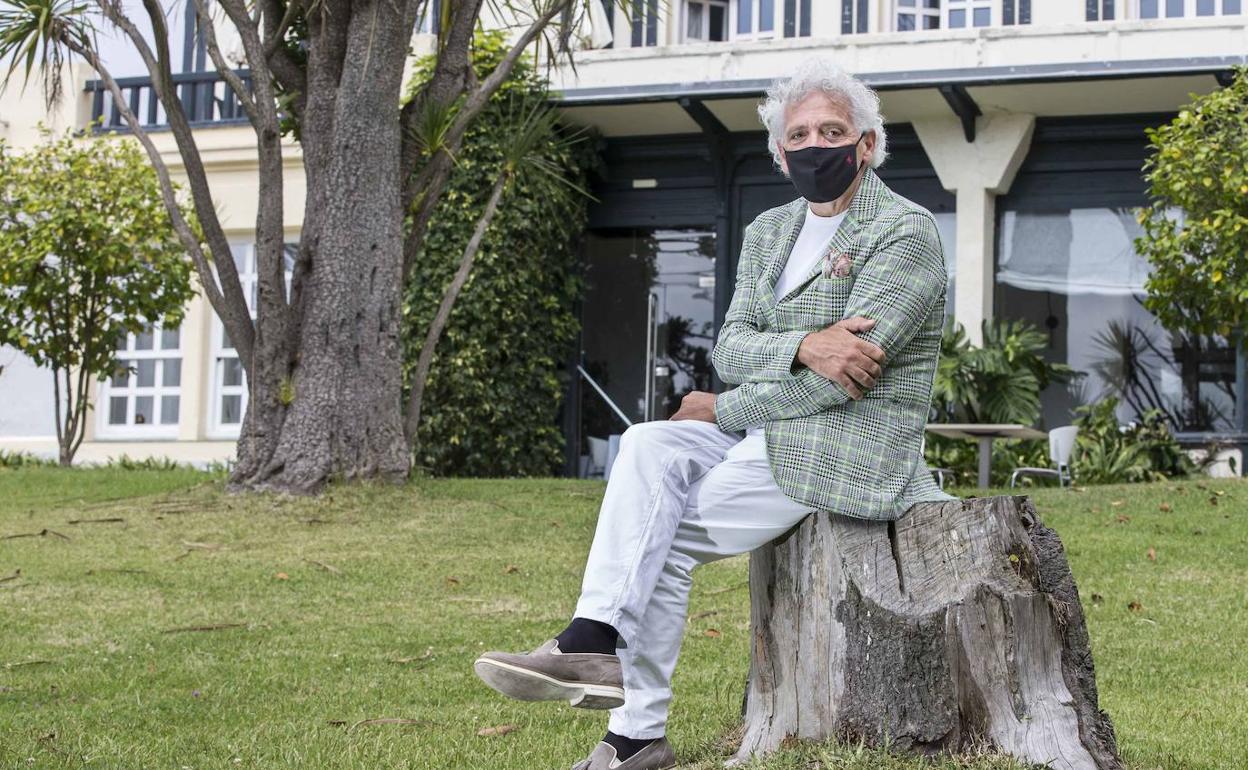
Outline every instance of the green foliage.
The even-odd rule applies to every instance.
[[[133,458],[124,453],[118,457],[109,457],[108,462],[101,464],[105,467],[129,471],[168,471],[177,470],[187,466],[166,456],[157,457],[151,456],[140,458]]]
[[[972,346],[962,325],[949,320],[942,337],[940,358],[933,386],[933,408],[938,422],[1035,424],[1040,419],[1040,394],[1051,384],[1067,382],[1080,374],[1066,364],[1049,362],[1042,356],[1048,340],[1045,334],[1026,322],[1015,320],[985,321],[982,326],[983,347]],[[978,474],[978,447],[975,442],[929,434],[926,441],[925,456],[929,466],[953,469],[955,484],[975,484]],[[993,485],[1005,486],[1013,470],[1019,466],[1049,467],[1047,440],[998,440],[993,443],[990,478]]]
[[[1145,305],[1168,329],[1226,336],[1248,321],[1248,175],[1248,68],[1238,67],[1232,85],[1195,98],[1171,123],[1147,131],[1153,153],[1143,166],[1154,203],[1139,213],[1144,232],[1134,246],[1154,267],[1145,287],[1148,293]],[[1184,212],[1183,221],[1178,224],[1169,211],[1176,207]]]
[[[63,410],[58,426],[63,452],[74,447],[74,432],[80,433],[87,377],[105,378],[117,367],[116,341],[127,332],[138,332],[156,323],[176,327],[193,292],[190,281],[191,266],[176,237],[161,196],[156,175],[134,142],[101,138],[76,139],[66,136],[54,140],[45,130],[46,142],[25,153],[15,153],[0,141],[0,331],[0,343],[10,344],[38,364],[53,369]]]
[[[23,90],[27,84],[32,73],[39,72],[43,80],[45,101],[50,106],[59,100],[62,90],[62,69],[68,50],[75,48],[80,50],[92,48],[93,29],[89,20],[89,5],[76,3],[72,0],[0,0],[0,59],[7,59],[7,70],[0,91],[7,87],[12,76],[19,68],[24,71]]]
[[[0,448],[0,470],[36,467],[47,467],[57,465],[55,461],[27,452],[19,451],[7,451]]]
[[[1115,412],[1119,400],[1113,397],[1075,408],[1074,424],[1080,428],[1072,460],[1074,481],[1082,484],[1132,483],[1161,480],[1170,477],[1186,477],[1199,468],[1182,449],[1168,429],[1165,416],[1160,410],[1148,410],[1138,420],[1124,427],[1119,425]]]
[[[565,137],[549,131],[536,145],[536,162],[512,167],[517,174],[482,242],[471,275],[452,312],[437,349],[425,391],[416,463],[437,473],[475,476],[545,475],[556,471],[562,462],[563,438],[556,417],[566,381],[559,370],[580,327],[573,309],[582,287],[575,242],[586,221],[586,200],[580,191],[596,158],[589,141],[570,146]],[[405,296],[406,370],[411,374],[426,332],[461,257],[494,181],[508,169],[509,148],[517,143],[511,132],[537,130],[540,121],[515,118],[536,115],[534,108],[548,99],[548,85],[523,58],[468,132],[455,159],[455,168],[433,217]],[[486,78],[506,54],[505,38],[493,30],[476,36],[473,65],[478,78]],[[418,122],[425,154],[437,148],[446,115],[430,114]],[[434,60],[426,58],[416,62],[409,97],[430,77]]]
[[[1040,393],[1051,384],[1067,382],[1079,374],[1066,364],[1049,362],[1042,356],[1048,340],[1045,334],[1026,322],[1014,320],[985,321],[982,326],[983,346],[978,348],[971,345],[962,326],[950,320],[942,335],[941,355],[933,387],[933,405],[940,421],[1033,424],[1040,418]]]

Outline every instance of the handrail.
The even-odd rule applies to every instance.
[[[577,368],[578,372],[584,377],[606,403],[626,425],[631,427],[633,423],[586,370],[578,363]]]

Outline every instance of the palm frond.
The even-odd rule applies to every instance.
[[[87,13],[88,6],[68,0],[0,0],[0,61],[7,59],[6,73],[0,89],[7,88],[14,73],[24,69],[23,92],[37,68],[42,80],[46,105],[51,108],[59,101],[63,91],[62,68],[66,62],[71,61],[75,50],[93,50],[94,29]]]

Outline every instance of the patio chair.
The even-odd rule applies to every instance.
[[[1010,487],[1015,487],[1018,478],[1025,475],[1040,476],[1058,478],[1060,486],[1065,487],[1071,483],[1071,476],[1069,462],[1075,443],[1078,430],[1077,426],[1069,425],[1053,429],[1048,432],[1050,461],[1054,464],[1055,468],[1022,467],[1016,468],[1011,475],[1010,482]]]
[[[929,470],[938,483],[939,488],[943,490],[947,477],[952,478],[956,478],[956,473],[952,468],[936,467],[929,467]],[[921,437],[920,454],[922,457],[925,453],[925,442],[926,436]]]

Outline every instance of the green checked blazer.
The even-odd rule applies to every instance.
[[[737,386],[716,396],[716,423],[727,432],[765,425],[767,452],[775,480],[786,496],[813,508],[877,521],[897,519],[916,501],[956,499],[938,489],[923,459],[921,450],[943,325],[947,274],[935,220],[928,210],[892,192],[869,167],[829,248],[833,256],[846,253],[852,262],[848,276],[824,275],[822,259],[803,281],[777,302],[773,291],[803,224],[807,202],[803,197],[761,213],[746,229],[738,264],[734,293],[712,352],[712,362],[723,382]],[[860,401],[852,400],[843,387],[795,361],[802,337],[851,315],[876,319],[875,327],[859,336],[883,348],[886,357],[881,377]]]

